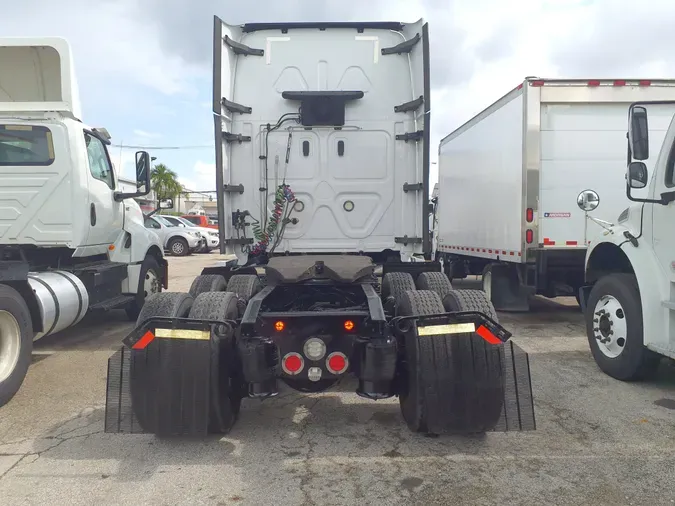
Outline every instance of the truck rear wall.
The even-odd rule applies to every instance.
[[[425,95],[424,42],[418,42],[409,54],[383,54],[383,50],[422,35],[426,29],[420,21],[401,30],[371,28],[304,28],[247,30],[222,24],[222,35],[249,47],[264,51],[262,55],[236,56],[226,42],[221,47],[220,73],[216,67],[217,95],[253,109],[248,114],[232,113],[223,107],[215,129],[250,137],[251,141],[226,143],[217,138],[217,159],[226,185],[243,185],[244,192],[228,192],[223,197],[225,240],[241,237],[241,231],[232,230],[232,212],[247,210],[250,214],[249,221],[263,221],[272,209],[276,188],[285,181],[302,204],[295,207],[292,215],[297,221],[286,225],[277,252],[378,252],[389,249],[421,253],[426,224],[423,220],[426,199],[421,188],[404,193],[404,184],[428,184],[428,160],[425,168],[424,140],[397,141],[396,136],[424,130],[424,104],[415,111],[395,112],[395,107]],[[291,119],[298,114],[300,102],[282,97],[283,92],[363,92],[363,98],[346,102],[344,127],[322,126],[306,128]],[[287,122],[267,135],[266,127],[285,117]],[[394,238],[405,236],[420,240],[403,245]],[[227,250],[242,257],[242,248],[237,245]]]

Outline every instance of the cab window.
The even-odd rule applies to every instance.
[[[0,166],[50,166],[54,161],[54,146],[51,132],[48,127],[40,126],[18,125],[0,124]]]
[[[89,166],[92,177],[105,183],[113,190],[115,186],[112,167],[106,151],[104,143],[96,137],[90,134],[85,132],[85,140],[87,151]]]
[[[674,142],[667,159],[665,173],[665,185],[670,188],[675,187],[675,142]]]
[[[198,217],[186,216],[185,219],[196,225],[202,224],[201,223],[201,219]]]

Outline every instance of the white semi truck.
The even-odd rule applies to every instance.
[[[145,228],[141,209],[133,199],[150,192],[150,159],[147,152],[136,153],[137,187],[131,192],[121,192],[107,150],[110,137],[105,129],[92,128],[82,123],[78,91],[70,48],[63,38],[0,38],[0,407],[8,402],[20,388],[30,364],[33,341],[75,325],[90,311],[123,308],[135,319],[148,296],[167,286],[167,266],[158,236]]]
[[[588,339],[594,359],[604,373],[621,380],[636,380],[645,378],[655,371],[662,357],[675,358],[675,117],[667,118],[667,111],[672,111],[675,101],[632,103],[629,114],[628,170],[626,176],[613,175],[624,187],[630,203],[611,223],[602,223],[603,227],[591,243],[586,256],[586,285],[581,289],[582,308],[584,306]],[[585,213],[588,204],[580,200],[579,205]],[[641,189],[646,189],[647,195],[638,194]],[[602,188],[597,193],[602,197]]]
[[[539,294],[550,297],[578,295],[584,282],[584,260],[589,243],[601,226],[595,221],[586,219],[586,215],[609,220],[615,218],[629,204],[622,179],[625,165],[625,114],[630,103],[640,100],[675,100],[675,80],[562,80],[527,78],[514,89],[442,140],[439,149],[439,192],[436,213],[436,258],[442,261],[450,279],[463,278],[470,274],[482,274],[483,288],[498,310],[528,310],[530,294]],[[665,135],[664,121],[670,119],[675,107],[666,105],[653,111],[653,125],[659,125],[651,133],[652,146],[659,146]],[[581,211],[574,203],[578,200],[586,202],[587,212]],[[596,210],[598,199],[596,192],[602,196],[602,206]]]
[[[535,429],[527,356],[513,345],[482,292],[453,290],[439,263],[430,261],[429,208],[429,156],[430,70],[428,25],[424,22],[252,23],[234,26],[214,18],[214,112],[219,221],[223,250],[238,257],[228,264],[206,268],[194,281],[189,293],[162,292],[148,301],[122,348],[109,360],[105,431],[168,434],[227,433],[234,424],[243,398],[264,399],[278,395],[281,382],[301,392],[323,392],[350,374],[358,379],[357,394],[372,400],[398,396],[403,417],[411,431],[429,433]]]

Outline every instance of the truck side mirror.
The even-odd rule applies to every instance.
[[[632,162],[629,164],[627,177],[628,181],[628,185],[633,189],[640,189],[645,188],[648,182],[648,170],[644,162],[639,161],[637,162]]]
[[[150,188],[150,157],[148,153],[144,151],[140,151],[135,153],[136,167],[136,176],[137,188],[144,187],[148,192]]]
[[[642,161],[649,159],[649,143],[648,120],[647,109],[642,106],[634,106],[630,108],[629,117],[629,133],[628,131],[629,144],[632,154],[633,159]]]
[[[172,209],[174,206],[173,199],[169,198],[165,199],[163,199],[159,201],[159,208],[162,209]]]

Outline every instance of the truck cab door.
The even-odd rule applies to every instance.
[[[675,202],[671,202],[667,205],[652,204],[652,233],[654,250],[665,274],[671,282],[675,284]],[[675,191],[675,138],[675,127],[673,132],[667,136],[666,142],[670,141],[671,145],[666,160],[664,175],[657,172],[655,176],[655,197],[658,198],[661,194]]]
[[[107,247],[115,241],[123,226],[123,218],[122,203],[116,201],[114,196],[116,180],[112,165],[105,144],[97,137],[90,132],[84,131],[87,166],[88,200],[86,207],[87,218],[89,225],[89,231],[86,244],[92,254],[103,253],[107,251]]]

